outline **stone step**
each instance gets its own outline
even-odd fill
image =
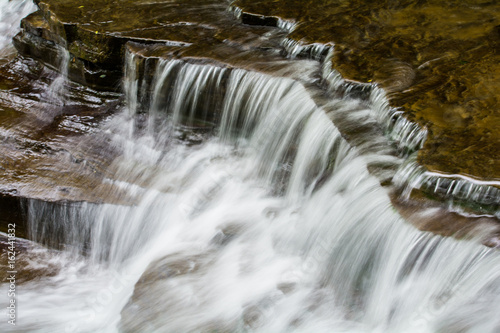
[[[22,22],[22,30],[15,39],[14,44],[21,54],[40,60],[58,70],[63,50],[68,51],[71,60],[68,74],[70,79],[96,89],[116,91],[119,87],[119,81],[123,73],[125,46],[130,41],[142,44],[156,44],[185,46],[194,45],[209,55],[212,48],[222,44],[230,45],[240,50],[251,48],[278,48],[279,42],[270,35],[282,33],[277,29],[262,27],[252,27],[239,23],[227,9],[225,1],[215,0],[173,2],[169,1],[158,1],[152,4],[123,0],[118,3],[103,1],[95,1],[82,5],[76,1],[59,1],[45,0],[36,2],[41,10],[26,17]]]

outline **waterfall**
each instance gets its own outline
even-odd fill
[[[199,126],[204,122],[211,123],[215,121],[213,113],[219,106],[220,102],[217,97],[222,98],[216,88],[224,84],[227,68],[189,63],[182,60],[162,59],[158,60],[153,65],[131,52],[127,52],[125,73],[126,77],[124,87],[126,93],[129,117],[139,113],[147,113],[153,119],[164,114],[168,113],[173,125]],[[153,66],[153,77],[148,77],[142,69],[148,66]]]
[[[146,58],[127,49],[123,80],[124,106],[90,134],[95,142],[107,143],[116,156],[103,181],[127,191],[136,201],[127,205],[25,200],[28,239],[19,246],[18,327],[0,321],[1,332],[322,332],[499,332],[498,305],[500,301],[500,258],[498,250],[480,245],[490,230],[479,230],[472,239],[446,238],[418,230],[401,218],[391,203],[388,191],[379,181],[393,178],[406,197],[415,189],[424,189],[454,203],[478,201],[489,215],[498,214],[498,182],[479,182],[463,176],[434,174],[416,165],[413,154],[405,164],[400,162],[423,144],[427,133],[390,106],[383,90],[375,85],[345,81],[331,66],[334,45],[298,43],[285,38],[281,44],[291,64],[284,75],[189,58]],[[53,105],[65,105],[65,88],[70,55],[66,50],[60,50],[59,73],[47,95]],[[348,133],[352,126],[363,129],[363,135],[345,140],[335,124]],[[397,152],[378,132],[367,129],[379,124],[397,147]],[[275,25],[291,32],[297,24],[276,18]],[[315,59],[317,67],[299,62],[301,58]],[[0,2],[1,9],[27,2]],[[240,19],[243,12],[233,5],[230,9]],[[0,304],[5,310],[8,299],[2,296]],[[288,74],[300,68],[300,75]],[[0,246],[5,237],[0,232]]]
[[[246,70],[189,62],[178,59],[156,60],[152,78],[144,77],[138,67],[147,65],[129,54],[124,82],[127,104],[120,114],[114,115],[95,136],[101,136],[124,154],[114,162],[120,181],[140,195],[137,204],[126,206],[108,204],[27,202],[28,228],[34,241],[58,248],[54,251],[34,245],[32,266],[41,265],[35,253],[47,253],[56,270],[20,285],[18,323],[31,332],[206,332],[210,331],[309,332],[497,332],[500,328],[497,305],[500,301],[500,257],[497,250],[479,245],[479,239],[459,240],[421,232],[405,222],[393,208],[386,189],[367,171],[368,157],[347,143],[301,81]],[[196,117],[212,121],[214,129],[195,143],[178,139],[177,132],[182,129],[196,137]],[[352,97],[337,99],[337,109],[352,107]],[[17,329],[1,322],[2,331],[13,332]]]

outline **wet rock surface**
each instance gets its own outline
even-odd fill
[[[168,321],[173,319],[164,317],[165,311],[174,311],[178,316],[182,316],[182,310],[178,309],[179,302],[183,304],[187,303],[196,302],[195,299],[179,299],[173,292],[166,302],[157,303],[157,295],[165,293],[165,290],[175,289],[177,285],[181,283],[180,281],[188,279],[195,280],[193,275],[202,273],[212,262],[209,254],[205,253],[193,255],[187,259],[175,254],[162,258],[150,264],[135,286],[133,295],[122,311],[122,318],[121,329],[125,332],[135,332],[139,330],[155,330],[160,329],[162,321]],[[145,315],[141,315],[141,320],[130,320],[130,318],[134,318],[138,312],[142,314],[141,309],[148,308],[151,304],[155,304],[155,310]],[[218,330],[217,323],[209,323],[214,326],[214,330]]]
[[[301,2],[293,0],[270,1],[254,1],[238,0],[233,5],[243,12],[241,19],[250,24],[278,24],[277,17],[297,25],[288,37],[303,44],[320,43],[335,43],[333,65],[346,78],[363,82],[376,82],[388,91],[391,104],[402,109],[408,118],[428,128],[429,133],[424,148],[419,152],[418,161],[431,171],[453,174],[464,174],[479,179],[500,180],[500,118],[498,110],[500,90],[499,47],[500,5],[493,1],[380,1],[376,2],[358,1],[311,1]],[[256,15],[262,20],[250,21]]]
[[[52,252],[47,252],[46,249],[34,243],[21,238],[15,238],[16,266],[18,274],[16,274],[16,284],[19,285],[32,281],[40,280],[46,277],[56,276],[61,269],[59,263],[51,257]],[[10,239],[4,234],[0,233],[0,257],[1,261],[0,266],[1,270],[0,277],[0,282],[4,283],[8,282],[10,267],[9,269],[8,262],[9,248],[12,244]],[[44,265],[40,263],[44,261]]]
[[[50,93],[49,82],[54,80],[58,74],[45,68],[34,61],[18,58],[0,68],[0,137],[1,141],[0,148],[2,158],[0,162],[0,193],[11,197],[37,199],[48,201],[58,201],[62,200],[100,202],[106,197],[111,202],[122,202],[119,198],[121,193],[108,184],[104,184],[103,180],[106,176],[106,168],[111,155],[107,156],[109,150],[102,150],[98,142],[91,140],[92,134],[97,128],[116,108],[119,102],[116,95],[99,93],[80,86],[67,83],[66,101],[59,101]]]
[[[393,204],[398,207],[398,211],[406,220],[410,222],[420,230],[447,237],[454,237],[460,239],[469,239],[473,238],[477,239],[485,245],[491,247],[500,248],[499,240],[500,238],[500,226],[497,218],[486,216],[477,216],[471,215],[467,216],[454,212],[442,206],[435,203],[429,202],[424,193],[418,192],[411,201],[407,200],[403,200],[397,195],[393,195],[392,200]]]
[[[69,75],[72,80],[96,88],[106,90],[118,90],[124,64],[125,44],[130,41],[145,44],[158,44],[183,46],[196,45],[204,48],[205,55],[210,56],[210,48],[222,43],[235,45],[241,48],[252,48],[252,43],[266,39],[265,34],[274,29],[266,27],[253,27],[240,24],[227,9],[227,3],[217,0],[192,0],[185,2],[157,1],[153,3],[121,0],[117,2],[97,1],[88,1],[84,3],[69,1],[47,1],[35,1],[41,9],[22,20],[23,31],[15,39],[15,46],[24,54],[36,58],[57,69],[57,45],[67,50],[71,56]],[[270,41],[269,47],[276,46]]]

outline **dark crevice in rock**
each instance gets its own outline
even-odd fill
[[[15,236],[21,238],[26,238],[27,236],[26,228],[27,224],[27,219],[26,212],[24,208],[25,206],[24,199],[16,196],[17,193],[16,190],[8,190],[4,191],[0,189],[0,232],[7,233],[8,229],[11,229],[8,224],[14,224],[16,233]]]
[[[241,20],[243,24],[254,25],[260,25],[265,26],[278,27],[278,18],[274,17],[265,16],[252,14],[250,13],[242,12],[241,15]]]

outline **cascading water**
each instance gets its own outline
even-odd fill
[[[66,100],[67,89],[66,86],[68,83],[68,71],[69,67],[70,55],[66,48],[60,46],[57,48],[59,57],[58,62],[59,63],[58,67],[58,75],[54,79],[48,88],[46,98],[49,103],[58,106],[63,106]]]
[[[29,0],[0,0],[0,61],[15,53],[15,52],[12,46],[12,38],[19,32],[20,28],[19,23],[21,19],[30,13],[36,10],[36,6],[34,2]]]
[[[395,141],[403,152],[412,152],[422,147],[427,135],[427,128],[421,128],[416,124],[406,119],[402,112],[394,108],[390,107],[385,93],[381,87],[375,87],[372,91],[370,97],[374,112],[380,123],[385,124],[385,126],[389,132],[390,138]]]
[[[419,231],[401,219],[392,207],[387,192],[367,170],[368,157],[360,154],[343,139],[324,111],[318,107],[302,84],[294,80],[237,69],[228,69],[173,60],[159,60],[152,83],[141,82],[134,57],[129,56],[125,79],[128,107],[108,121],[97,135],[107,140],[123,155],[115,161],[116,179],[140,200],[133,206],[83,203],[57,204],[29,201],[27,205],[31,238],[39,243],[60,246],[57,252],[35,247],[33,251],[47,254],[58,270],[20,286],[18,297],[20,330],[1,321],[2,331],[59,332],[205,332],[211,331],[304,332],[499,332],[500,324],[496,306],[500,301],[500,256],[496,250],[480,246],[477,241],[446,238]],[[175,130],[156,130],[158,123],[176,129],[192,124],[193,114],[207,105],[218,105],[220,114],[214,135],[197,144],[189,144],[177,139]],[[146,111],[140,108],[141,96],[151,96]],[[352,100],[338,100],[336,106],[341,111],[340,103],[350,104]],[[140,122],[144,114],[157,120]],[[45,265],[35,260],[30,266]]]
[[[405,199],[409,199],[413,190],[423,190],[449,203],[451,209],[463,212],[465,209],[461,206],[476,205],[475,210],[483,214],[500,216],[500,204],[497,199],[500,195],[500,182],[496,181],[480,181],[461,175],[449,175],[432,172],[426,170],[417,164],[413,155],[402,166],[395,175],[394,179],[395,185],[402,190],[401,196]],[[472,213],[464,213],[469,215]]]

